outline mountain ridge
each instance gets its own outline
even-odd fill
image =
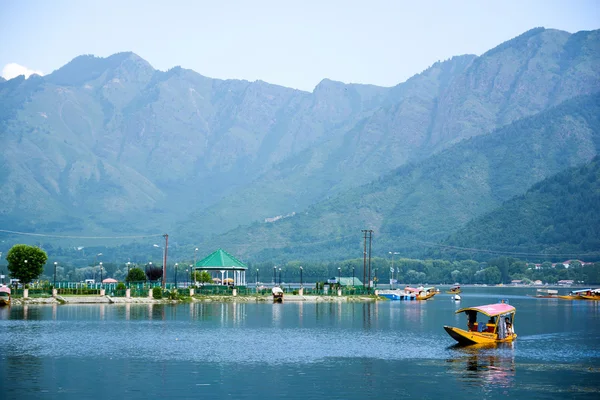
[[[303,212],[316,203],[377,179],[406,164],[423,161],[469,138],[480,136],[544,111],[563,99],[600,90],[600,55],[597,51],[598,31],[573,34],[543,29],[521,35],[481,56],[463,55],[436,64],[392,88],[358,84],[345,84],[324,78],[311,93],[258,81],[224,80],[213,79],[180,67],[160,72],[134,53],[126,52],[103,58],[82,55],[45,77],[16,78],[0,84],[0,135],[3,145],[0,176],[6,200],[0,207],[0,223],[25,231],[106,234],[117,231],[151,232],[176,230],[194,242],[237,227],[277,216]]]

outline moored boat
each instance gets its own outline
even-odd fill
[[[273,287],[272,290],[273,302],[282,303],[283,301],[284,292],[283,291],[280,287]]]
[[[4,285],[0,285],[0,306],[9,305],[10,305],[11,299],[11,290],[8,286]]]
[[[452,286],[448,291],[445,292],[448,294],[459,294],[461,293],[461,289],[459,285],[454,285],[456,286]]]
[[[589,300],[593,300],[597,301],[600,300],[600,288],[598,288],[590,291],[590,293],[588,293],[581,295],[584,299]]]
[[[591,295],[592,291],[592,289],[583,289],[579,290],[575,290],[566,295],[558,295],[558,298],[566,300],[584,300],[586,299],[582,296]]]
[[[558,298],[558,290],[548,289],[538,289],[537,288],[535,297],[538,298]]]
[[[518,336],[514,332],[514,316],[516,312],[515,307],[503,302],[502,303],[492,304],[458,309],[455,314],[464,313],[467,315],[467,330],[455,327],[447,326],[443,326],[447,333],[460,344],[468,345],[475,344],[512,342]],[[488,323],[480,323],[476,319],[479,314],[489,317]]]
[[[382,290],[378,292],[378,296],[384,297],[390,300],[416,300],[416,294],[405,290],[395,289],[390,290]]]
[[[408,292],[415,293],[416,295],[416,300],[426,300],[435,296],[438,292],[435,287],[424,287],[414,288],[406,286],[404,290]]]

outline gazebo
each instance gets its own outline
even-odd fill
[[[197,262],[194,267],[194,271],[208,271],[213,279],[221,284],[233,283],[234,286],[246,286],[246,272],[248,268],[240,261],[232,255],[222,249],[218,249],[203,259]]]

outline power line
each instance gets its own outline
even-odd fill
[[[0,229],[0,232],[21,235],[43,237],[51,237],[56,238],[75,239],[128,239],[143,238],[156,237],[160,237],[164,234],[141,235],[131,236],[112,236],[108,237],[94,236],[71,236],[63,235],[41,234],[25,232],[22,232],[7,230]]]
[[[430,247],[435,247],[456,250],[460,250],[481,253],[504,255],[536,256],[541,257],[547,257],[551,256],[556,257],[584,256],[591,256],[600,254],[600,251],[589,253],[535,253],[515,252],[499,251],[486,249],[482,249],[462,247],[457,246],[445,245],[437,243],[421,241],[407,238],[402,239]]]

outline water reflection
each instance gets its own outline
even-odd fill
[[[516,369],[513,343],[503,343],[501,344],[464,346],[454,345],[449,349],[456,352],[456,356],[447,360],[449,368],[449,372],[456,375],[458,380],[470,386],[482,387],[487,391],[492,391],[496,389],[506,389],[514,386],[515,372]]]

